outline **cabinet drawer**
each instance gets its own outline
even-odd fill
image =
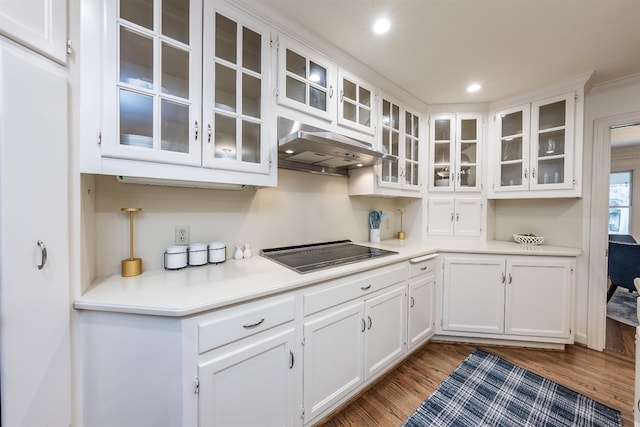
[[[422,257],[416,258],[409,260],[409,277],[414,277],[423,274],[429,273],[435,271],[437,254],[433,254]]]
[[[294,320],[294,296],[287,297],[249,303],[216,313],[209,318],[198,323],[198,355],[208,351],[290,321]]]
[[[305,294],[303,298],[304,304],[304,316],[309,315],[325,309],[342,303],[371,293],[404,280],[407,278],[406,264],[401,264],[383,268],[351,276],[332,283],[320,286],[315,290]]]

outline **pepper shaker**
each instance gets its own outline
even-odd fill
[[[244,259],[245,258],[249,258],[252,256],[252,252],[249,243],[245,243],[243,254]]]

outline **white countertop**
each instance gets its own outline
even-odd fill
[[[421,256],[443,252],[479,253],[513,255],[564,256],[580,256],[581,250],[577,248],[548,246],[544,245],[528,247],[511,242],[497,241],[475,243],[451,241],[434,243],[423,242],[416,243],[393,239],[376,244],[367,242],[361,244],[396,251],[399,255],[393,255],[305,274],[300,274],[258,255],[242,260],[230,259],[221,264],[190,267],[176,271],[157,269],[145,271],[139,276],[125,278],[118,275],[97,278],[87,292],[74,302],[75,309],[180,317],[199,313],[233,304],[283,292]]]

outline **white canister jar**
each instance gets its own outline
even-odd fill
[[[184,245],[169,246],[164,253],[164,268],[168,270],[175,270],[183,268],[187,266],[187,246]]]
[[[189,245],[188,254],[188,262],[190,266],[199,266],[207,264],[208,258],[207,244],[203,243],[195,243]]]
[[[208,263],[216,264],[224,262],[226,258],[226,248],[224,242],[211,242],[208,246]]]

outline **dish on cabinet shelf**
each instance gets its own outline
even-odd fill
[[[448,178],[441,178],[443,179],[439,179],[435,180],[435,185],[438,186],[449,186],[449,182],[450,182]]]

